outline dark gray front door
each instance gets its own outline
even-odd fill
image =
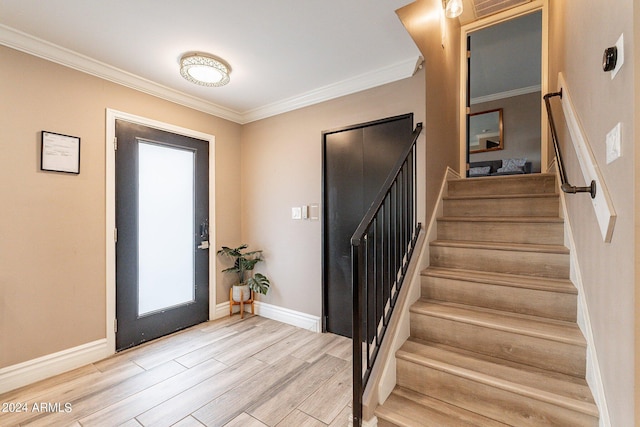
[[[117,149],[116,154],[116,316],[117,322],[116,349],[121,350],[208,320],[209,305],[208,216],[209,208],[208,191],[209,169],[208,142],[123,121],[116,120]]]

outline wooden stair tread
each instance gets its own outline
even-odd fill
[[[494,181],[515,180],[527,180],[544,178],[549,179],[555,179],[555,173],[544,173],[519,174],[507,175],[503,175],[485,176],[469,178],[454,178],[449,180],[449,182],[466,182],[487,181],[496,180]]]
[[[443,200],[463,200],[486,199],[508,199],[531,198],[545,199],[552,198],[559,198],[559,195],[556,193],[520,193],[518,194],[490,194],[486,195],[482,194],[478,195],[459,195],[461,196],[451,195],[443,196]]]
[[[560,217],[548,216],[502,216],[498,217],[494,216],[442,216],[437,218],[438,221],[451,222],[487,222],[510,223],[564,223],[564,219]]]
[[[570,280],[528,276],[506,273],[498,273],[475,270],[456,269],[443,267],[436,267],[430,266],[422,272],[422,276],[429,276],[455,280],[459,280],[505,286],[516,287],[571,294],[577,295],[578,291]]]
[[[598,410],[585,378],[586,341],[575,320],[577,290],[569,278],[569,249],[564,246],[563,220],[560,216],[559,197],[555,174],[520,175],[450,180],[438,220],[437,238],[430,243],[430,266],[421,272],[422,297],[409,308],[411,336],[396,353],[397,385],[385,404],[377,409],[382,426],[407,426],[528,425],[597,425]],[[459,413],[485,420],[460,419]]]
[[[570,322],[502,311],[479,307],[473,307],[466,305],[442,301],[430,300],[422,298],[411,305],[410,312],[430,316],[437,317],[502,331],[540,338],[572,345],[586,347],[586,342],[579,328],[574,322]]]
[[[556,373],[544,373],[541,369],[537,369],[485,355],[476,355],[471,352],[457,349],[442,345],[438,345],[410,338],[403,345],[396,354],[396,358],[462,377],[477,382],[559,406],[578,411],[591,416],[598,417],[598,411],[588,386],[585,380]]]
[[[520,243],[487,242],[477,241],[436,240],[435,240],[430,243],[431,246],[453,247],[457,248],[478,249],[500,250],[504,251],[527,252],[548,253],[565,254],[569,254],[569,249],[561,245],[547,245]]]
[[[503,427],[507,425],[469,411],[402,387],[397,386],[384,403],[376,409],[375,414],[380,418],[402,427],[475,427],[479,426],[488,427]]]

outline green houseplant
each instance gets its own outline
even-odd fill
[[[238,283],[233,285],[233,299],[240,302],[240,290],[245,300],[249,300],[250,296],[249,289],[261,294],[267,294],[270,286],[270,282],[268,278],[260,273],[251,274],[257,263],[263,261],[262,254],[262,250],[248,251],[243,252],[248,246],[246,243],[236,248],[231,248],[224,246],[216,253],[234,259],[234,265],[221,271],[237,274]]]

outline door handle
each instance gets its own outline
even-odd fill
[[[206,220],[200,224],[200,237],[204,239],[208,239],[209,234],[209,230],[208,219],[204,219]]]
[[[208,238],[209,240],[209,230],[208,219],[205,219],[200,225],[200,237],[202,240],[200,244],[198,245],[198,249],[209,249],[210,244],[209,243]]]

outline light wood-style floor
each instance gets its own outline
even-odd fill
[[[274,426],[283,427],[342,427],[348,425],[351,412],[351,340],[332,334],[319,334],[257,316],[250,316],[241,321],[238,314],[232,317],[205,323],[121,353],[107,359],[8,393],[0,395],[0,403],[26,403],[27,413],[0,413],[0,426],[26,425],[31,426],[203,426],[252,427]],[[42,413],[32,410],[41,403],[51,404]],[[45,412],[56,409],[56,402],[60,412]]]

